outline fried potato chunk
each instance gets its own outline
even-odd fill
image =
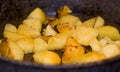
[[[24,24],[20,24],[22,25],[19,25],[18,29],[18,33],[22,35],[24,35],[30,37],[36,37],[41,35],[39,31],[27,25]]]
[[[81,57],[79,61],[79,63],[87,63],[96,62],[106,59],[105,55],[103,54],[102,54],[95,52],[89,52],[87,53],[82,56]]]
[[[55,50],[64,49],[67,37],[70,37],[68,35],[64,33],[59,33],[61,34],[58,34],[55,36],[49,38],[48,41],[48,50]]]
[[[62,63],[65,64],[71,64],[78,63],[78,61],[82,54],[83,55],[85,53],[84,48],[80,45],[76,42],[78,41],[75,41],[75,40],[71,38],[67,38],[66,44],[65,45],[65,49],[64,53],[62,57]]]
[[[15,42],[23,49],[23,50],[25,54],[30,53],[34,52],[33,51],[33,39],[30,37],[24,37],[26,38],[22,38]]]
[[[15,25],[11,24],[6,24],[4,28],[4,30],[6,30],[12,32],[17,32],[17,29]]]
[[[40,20],[36,19],[27,19],[23,21],[23,24],[25,24],[39,31],[41,31],[42,27],[42,22],[41,24]]]
[[[34,44],[33,51],[34,53],[39,52],[45,50],[49,49],[48,48],[48,46],[47,42],[45,42],[42,38],[38,37],[37,36],[34,40]]]
[[[60,64],[61,60],[58,54],[54,52],[50,51],[40,51],[42,52],[38,52],[33,55],[34,61],[41,64],[48,65],[56,65]]]
[[[118,55],[120,55],[120,49],[117,45],[113,44],[108,44],[104,46],[102,50],[103,54],[108,58],[114,57]]]
[[[109,26],[104,26],[99,28],[98,31],[99,29],[99,33],[98,38],[101,39],[105,37],[108,37],[113,40],[120,40],[120,36],[119,31],[116,27],[111,26],[107,25]]]
[[[90,41],[96,38],[97,37],[99,32],[98,31],[98,30],[90,27],[80,26],[82,27],[77,27],[77,28],[74,32],[73,38],[80,44],[83,45],[88,46]]]
[[[24,57],[24,52],[23,51],[15,42],[8,39],[3,39],[0,45],[0,52],[2,56],[6,57],[11,59],[18,60],[22,61]]]
[[[46,19],[46,16],[43,10],[39,8],[37,8],[33,10],[29,15],[27,19],[37,19],[41,21],[41,23],[44,23]]]

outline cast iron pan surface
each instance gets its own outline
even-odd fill
[[[48,16],[53,15],[55,15],[56,10],[60,7],[64,5],[68,5],[72,10],[74,15],[75,15],[81,18],[82,20],[83,21],[92,17],[97,16],[99,15],[105,19],[106,24],[108,24],[112,25],[116,27],[120,30],[120,1],[118,0],[0,0],[0,38],[2,38],[3,30],[6,23],[11,23],[17,26],[26,18],[31,11],[37,7],[39,7],[43,9]],[[120,68],[119,70],[120,64],[120,56],[117,56],[111,59],[106,60],[99,62],[91,63],[87,64],[73,65],[65,65],[51,66],[47,66],[34,63],[28,61],[22,62],[17,61],[8,59],[3,57],[0,57],[0,72],[120,72]]]

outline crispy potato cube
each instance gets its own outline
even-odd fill
[[[102,54],[95,52],[89,52],[80,57],[79,62],[80,63],[87,63],[96,62],[106,59],[105,55],[103,54]]]
[[[62,57],[62,63],[65,64],[72,64],[77,63],[78,60],[80,56],[84,54],[85,52],[83,47],[76,42],[78,41],[75,41],[75,40],[71,38],[67,38],[66,44],[65,45],[65,49],[64,53]]]
[[[15,25],[11,24],[6,24],[4,30],[6,30],[12,32],[17,32],[17,29]]]
[[[72,15],[66,15],[59,18],[59,24],[69,24],[75,27],[77,26],[77,22],[81,20],[77,17]]]
[[[48,46],[47,42],[45,42],[42,38],[38,37],[34,39],[34,46],[33,51],[34,53],[39,52],[45,50],[47,50]]]
[[[102,50],[103,54],[108,58],[114,57],[118,55],[120,55],[120,49],[117,45],[113,44],[108,44],[104,46]]]
[[[28,19],[30,18],[31,19],[37,19],[41,21],[41,23],[44,23],[46,19],[46,16],[42,9],[38,8],[35,9],[29,14]]]
[[[20,26],[19,24],[18,31],[19,34],[31,37],[35,37],[40,36],[40,32],[33,28],[27,25],[23,24],[21,24]]]
[[[49,25],[45,28],[47,29],[44,29],[43,35],[46,36],[54,36],[58,33]]]
[[[42,27],[42,22],[41,24],[40,20],[36,19],[27,19],[23,21],[23,24],[25,24],[39,31],[41,31]]]
[[[104,27],[100,27],[99,30],[98,28],[99,32],[98,38],[101,39],[105,37],[108,37],[113,40],[120,40],[120,36],[119,31],[116,27],[110,26],[102,26]]]
[[[61,60],[58,54],[54,52],[50,51],[40,51],[42,52],[38,52],[33,55],[34,61],[41,64],[46,65],[56,65],[60,64]]]
[[[30,53],[34,52],[33,51],[33,39],[29,37],[27,37],[19,39],[16,43],[21,47],[25,54]]]
[[[74,27],[69,24],[60,24],[58,25],[57,26],[57,30],[61,33],[71,33],[72,35],[74,28]]]
[[[98,28],[103,26],[105,22],[103,18],[99,16],[97,16],[96,19],[94,26],[94,28]]]
[[[24,57],[24,52],[23,51],[15,42],[8,39],[4,39],[4,41],[3,39],[0,45],[0,52],[2,56],[6,57],[11,59],[18,60],[22,61]]]
[[[59,33],[61,34],[58,34],[55,36],[49,38],[48,43],[48,50],[53,50],[64,49],[64,48],[66,42],[66,38],[67,40],[68,35],[63,33]]]
[[[98,30],[90,27],[80,26],[82,27],[78,27],[74,32],[73,37],[77,42],[78,40],[78,43],[83,45],[88,46],[90,41],[96,38],[97,37],[99,32],[98,31]]]
[[[92,49],[92,51],[100,53],[102,53],[102,47],[103,47],[101,43],[96,39],[92,39],[94,40],[91,40],[89,44]]]
[[[16,32],[12,32],[7,30],[4,30],[3,36],[5,37],[3,38],[7,38],[13,41],[16,41],[20,39],[26,37],[22,35],[21,35]]]

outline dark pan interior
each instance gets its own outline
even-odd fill
[[[104,18],[107,25],[108,24],[115,26],[120,30],[120,1],[118,0],[0,0],[0,38],[2,38],[3,30],[6,23],[11,23],[17,26],[22,22],[34,8],[39,7],[43,9],[48,16],[51,15],[55,15],[56,10],[60,7],[64,5],[68,5],[72,10],[74,15],[78,16],[83,21],[90,18],[98,15]],[[114,58],[109,60],[106,60],[102,62],[94,63],[86,65],[72,65],[54,66],[45,66],[37,64],[31,63],[14,61],[1,57],[0,58],[0,72],[41,72],[39,71],[44,72],[89,72],[120,72],[119,65],[120,67],[120,56],[118,56]]]

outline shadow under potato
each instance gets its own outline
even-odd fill
[[[92,17],[96,16],[100,15],[99,16],[103,17],[103,19],[105,19],[106,24],[108,24],[112,25],[116,27],[120,30],[120,1],[118,0],[0,0],[0,38],[4,37],[3,36],[3,30],[6,23],[11,23],[17,26],[22,23],[22,22],[28,15],[31,11],[37,7],[39,7],[44,10],[47,15],[48,16],[57,14],[55,13],[58,8],[64,5],[68,5],[72,10],[74,15],[78,16],[82,21],[83,21]],[[85,65],[70,65],[52,66],[45,66],[37,64],[20,62],[16,61],[14,61],[1,57],[0,58],[0,72],[120,72],[120,68],[119,70],[120,64],[120,56],[119,56],[109,60],[103,62],[91,64]]]

